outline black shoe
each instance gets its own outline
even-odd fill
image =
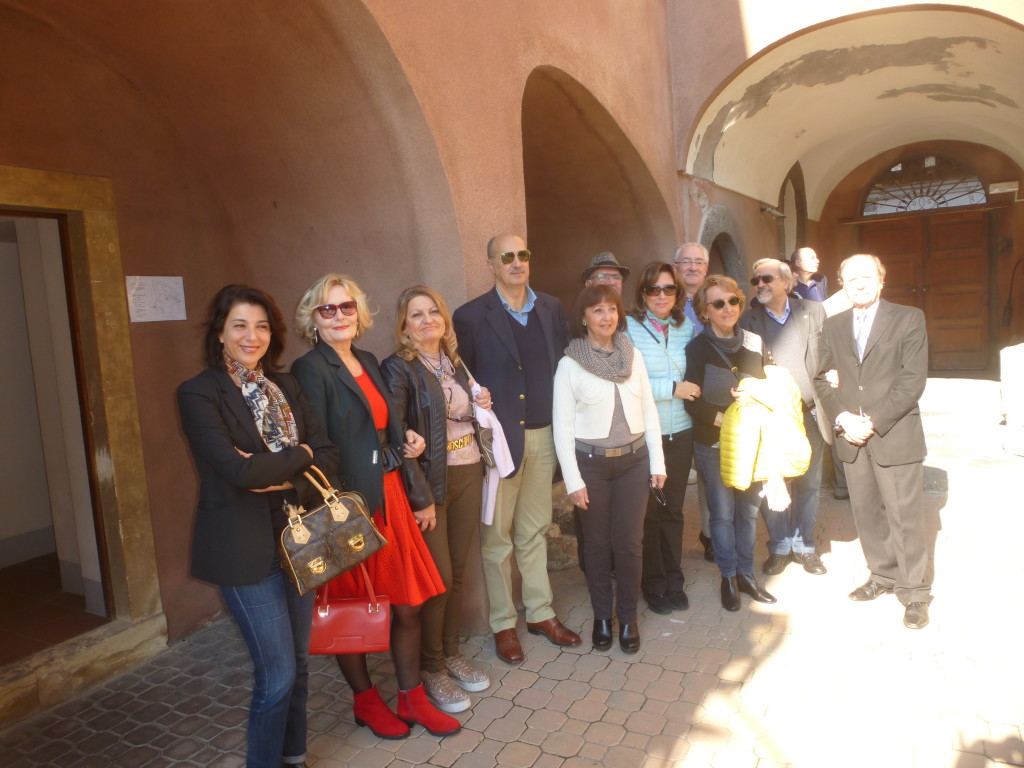
[[[612,623],[611,619],[595,619],[594,621],[592,634],[593,648],[600,651],[608,650],[611,646],[612,640]]]
[[[658,594],[654,595],[644,595],[645,599],[650,609],[655,613],[662,615],[670,614],[672,610],[672,605],[665,594]]]
[[[763,564],[762,571],[765,575],[777,575],[781,574],[790,560],[790,554],[781,555],[777,554],[771,554]]]
[[[704,549],[704,559],[709,562],[715,562],[715,556],[713,543],[710,537],[705,536],[702,531],[700,532],[698,538]]]
[[[822,575],[827,573],[827,570],[819,557],[814,553],[809,552],[803,553],[798,553],[794,552],[790,554],[793,561],[801,563],[806,572],[813,575]]]
[[[723,577],[721,583],[721,601],[723,606],[726,610],[734,612],[739,610],[740,606],[740,601],[736,576],[731,577]]]
[[[893,591],[891,587],[886,587],[870,579],[867,582],[854,590],[849,595],[849,599],[856,601],[868,601],[873,600],[883,594],[890,593]]]
[[[619,634],[619,644],[622,651],[628,654],[632,654],[637,652],[640,646],[640,639],[638,631],[638,626],[635,624],[624,624],[620,623]]]
[[[848,488],[844,487],[833,487],[833,495],[835,499],[842,500],[849,500],[849,493]]]
[[[739,591],[749,595],[756,601],[764,603],[776,603],[776,598],[761,587],[757,581],[753,574],[737,574],[736,578]]]
[[[689,609],[689,601],[686,593],[682,590],[674,590],[668,592],[666,596],[673,609],[682,611]]]
[[[911,602],[906,606],[904,620],[904,624],[907,628],[914,629],[920,629],[925,627],[929,623],[928,604],[924,602]]]

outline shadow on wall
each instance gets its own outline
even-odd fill
[[[525,87],[522,109],[523,154],[529,246],[538,257],[531,271],[531,285],[556,296],[568,307],[581,286],[580,273],[595,253],[613,251],[620,263],[636,270],[655,258],[670,259],[676,244],[673,224],[668,207],[643,159],[614,119],[584,86],[559,69],[541,66],[530,75]]]

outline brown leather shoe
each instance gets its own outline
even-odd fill
[[[545,621],[537,623],[527,623],[527,629],[532,634],[543,634],[554,644],[562,646],[575,646],[581,644],[581,639],[579,635],[564,626],[557,617],[553,617]]]
[[[497,656],[509,664],[519,664],[524,660],[524,655],[515,628],[494,632],[495,648]]]

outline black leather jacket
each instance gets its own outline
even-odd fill
[[[440,384],[435,374],[427,369],[420,360],[407,361],[393,353],[381,363],[382,375],[392,397],[392,402],[401,420],[403,429],[413,429],[426,440],[426,448],[418,460],[432,492],[435,504],[446,504],[447,456],[447,434],[446,401]],[[455,379],[467,392],[472,400],[468,375],[461,365],[456,370]]]

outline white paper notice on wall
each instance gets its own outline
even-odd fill
[[[182,276],[126,276],[126,285],[131,322],[173,321],[186,319],[186,311]]]

